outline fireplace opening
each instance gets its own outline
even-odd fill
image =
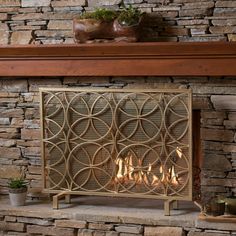
[[[177,200],[192,200],[192,103],[191,90],[184,89],[152,90],[121,90],[107,89],[103,90],[49,89],[41,89],[42,131],[43,137],[44,185],[45,192],[71,195],[75,194],[160,199],[165,200],[165,214],[170,215],[170,203]],[[58,207],[55,199],[54,208]]]

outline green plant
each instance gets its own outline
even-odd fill
[[[118,15],[117,19],[120,24],[124,26],[130,26],[138,24],[143,13],[138,9],[137,8],[133,8],[130,4],[129,7],[125,7],[121,10],[119,15]]]
[[[14,178],[16,179],[11,179],[8,184],[8,187],[12,189],[14,189],[27,188],[27,183],[24,179],[20,178]]]
[[[89,19],[87,18],[99,20],[107,22],[111,22],[112,21],[118,16],[118,12],[116,11],[111,10],[104,8],[99,8],[97,9],[93,12],[85,12],[79,16],[79,19]]]

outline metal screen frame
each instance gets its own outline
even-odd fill
[[[95,89],[69,88],[40,88],[40,104],[41,132],[42,137],[41,142],[42,151],[43,185],[43,191],[49,193],[55,194],[62,193],[66,193],[72,195],[88,195],[111,196],[124,197],[143,198],[147,198],[169,200],[171,201],[176,200],[192,200],[192,93],[190,89],[124,89]],[[54,100],[53,96],[57,95],[58,103],[63,112],[68,112],[68,104],[72,104],[68,100],[66,105],[59,99],[58,94],[63,94],[61,93],[67,94],[65,93],[81,94],[79,93],[87,94],[120,94],[121,99],[124,94],[133,94],[134,97],[140,94],[150,96],[150,94],[155,94],[161,96],[164,94],[177,94],[177,96],[181,96],[181,94],[187,98],[187,102],[184,106],[186,107],[188,115],[187,120],[187,126],[186,130],[187,134],[188,142],[186,145],[187,149],[187,162],[188,170],[187,191],[183,197],[177,194],[164,194],[156,195],[152,194],[129,193],[115,192],[81,191],[73,190],[69,188],[60,187],[58,183],[58,188],[49,188],[48,185],[49,178],[48,174],[49,172],[48,161],[49,155],[46,146],[50,141],[47,137],[46,130],[47,128],[45,119],[48,119],[45,109],[50,102],[48,100],[46,105],[45,102],[45,96],[49,94]],[[110,130],[114,130],[114,121],[112,121],[112,127],[113,128],[109,127]],[[113,113],[115,114],[117,108],[114,108]],[[68,123],[68,118],[66,118],[65,122]],[[67,181],[71,179],[68,177]],[[114,116],[112,119],[116,119]],[[57,126],[59,124],[54,124]],[[50,137],[51,141],[53,139]]]

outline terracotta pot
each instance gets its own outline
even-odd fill
[[[9,189],[9,194],[10,202],[12,206],[21,206],[25,205],[25,202],[27,194],[27,188],[21,188],[17,189]]]
[[[101,21],[94,19],[74,19],[73,22],[73,29],[74,33],[75,41],[80,43],[84,43],[88,40],[99,39],[111,39],[114,37],[113,34],[113,22],[107,22]]]
[[[76,42],[79,43],[84,43],[89,40],[100,39],[108,39],[123,38],[122,40],[131,42],[135,42],[138,41],[139,37],[140,29],[140,23],[130,26],[126,26],[122,25],[116,20],[113,22],[106,22],[93,19],[74,19],[73,24],[74,37]]]

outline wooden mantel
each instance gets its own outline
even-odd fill
[[[66,45],[37,45],[15,46],[0,46],[0,76],[174,76],[236,76],[236,42],[213,42],[191,43],[164,43],[121,43]]]

